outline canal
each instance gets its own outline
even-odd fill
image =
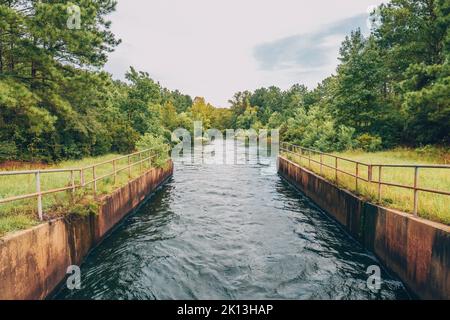
[[[81,267],[81,290],[69,290],[64,287],[53,297],[57,299],[409,299],[408,293],[401,283],[383,270],[381,276],[382,282],[380,291],[373,291],[367,287],[367,268],[381,265],[374,256],[367,252],[309,200],[286,183],[270,166],[258,164],[228,165],[196,165],[176,164],[174,175],[164,187],[144,204],[96,248],[92,252]]]

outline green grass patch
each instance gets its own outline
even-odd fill
[[[14,230],[21,230],[34,226],[38,224],[38,221],[33,217],[25,215],[5,215],[7,216],[2,216],[0,219],[0,237],[5,235],[7,233]]]
[[[373,202],[387,207],[403,211],[412,214],[414,207],[414,191],[392,186],[381,186],[381,197],[379,197],[379,189],[377,183],[369,183],[359,180],[357,189],[355,178],[339,172],[336,180],[336,170],[317,164],[290,154],[284,154],[291,160],[309,169],[344,188]],[[352,151],[335,154],[341,157],[347,158],[369,164],[444,164],[448,158],[448,154],[440,152],[426,154],[422,151],[403,148],[371,153],[360,151]],[[450,196],[436,194],[425,192],[419,192],[418,203],[418,215],[423,218],[450,225]],[[419,169],[418,186],[425,188],[446,191],[450,190],[450,169],[433,168],[433,169]],[[382,168],[382,181],[402,185],[413,186],[415,173],[413,168]],[[356,164],[339,159],[338,164],[339,169],[356,175]],[[367,166],[359,165],[359,176],[368,179],[369,170]],[[331,167],[335,167],[335,161],[332,157],[324,156],[323,163]],[[374,167],[372,174],[373,181],[378,181],[379,177],[378,167]],[[312,159],[320,161],[320,156],[314,155]]]
[[[44,216],[47,219],[70,214],[86,215],[97,211],[98,205],[97,199],[101,196],[109,194],[124,185],[131,179],[136,178],[154,166],[152,162],[147,161],[141,165],[136,165],[130,170],[126,169],[119,172],[114,180],[113,176],[107,177],[97,182],[97,191],[95,197],[92,183],[82,189],[78,187],[73,193],[72,190],[42,196]],[[0,236],[13,231],[24,229],[39,223],[37,212],[37,199],[34,198],[0,204]],[[36,184],[35,175],[17,175],[15,176],[0,176],[0,198],[6,198],[36,192]],[[71,186],[71,172],[66,173],[41,173],[41,190],[43,191]],[[64,161],[47,169],[60,168],[66,168],[73,169],[85,167],[119,157],[119,154],[109,154],[104,156],[87,158],[79,160]],[[96,168],[96,178],[114,172],[112,164],[105,164]],[[93,181],[93,172],[90,168],[84,172],[84,182]],[[116,162],[116,169],[126,168],[129,159],[125,158]],[[81,180],[80,173],[76,171],[74,175],[75,184],[79,185]],[[131,162],[139,161],[139,155],[131,156]]]

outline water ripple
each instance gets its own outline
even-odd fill
[[[367,252],[313,204],[276,175],[261,175],[261,166],[180,166],[176,168],[175,175],[165,187],[126,221],[98,247],[92,252],[82,267],[82,290],[76,291],[62,290],[54,297],[58,299],[335,299],[405,299],[409,296],[401,283],[383,271],[382,290],[375,294],[367,288],[367,266],[380,264],[372,255]]]

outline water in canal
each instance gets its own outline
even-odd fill
[[[407,299],[408,294],[401,283],[382,271],[381,291],[373,292],[367,285],[367,270],[369,266],[380,265],[378,261],[345,233],[309,200],[280,178],[275,171],[264,164],[241,165],[177,165],[173,178],[155,195],[130,217],[90,254],[81,268],[82,289],[71,291],[64,287],[54,298],[59,299]]]

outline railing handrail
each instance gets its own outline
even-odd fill
[[[303,147],[301,146],[286,142],[282,142],[281,145],[286,144],[292,146],[296,148],[300,148],[301,150],[305,150],[314,152],[320,154],[337,158],[341,160],[349,161],[350,162],[354,163],[358,163],[362,165],[369,166],[371,165],[366,163],[365,163],[351,159],[342,157],[329,153],[321,152],[321,151],[310,148]]]
[[[359,163],[360,165],[376,167],[398,167],[417,168],[415,167],[422,168],[433,168],[450,169],[450,165],[445,165],[423,164],[385,164],[371,163],[367,163],[352,159],[343,157],[330,153],[323,152],[315,149],[304,147],[290,143],[286,142],[282,142],[281,145],[285,144],[288,145],[305,150],[314,152],[318,154],[326,155],[332,157],[342,160],[354,163]]]
[[[7,171],[0,171],[0,176],[5,175],[16,175],[27,174],[46,173],[56,173],[71,172],[73,171],[78,172],[82,170],[93,169],[91,168],[111,163],[114,161],[118,161],[132,156],[144,153],[150,151],[154,150],[156,148],[151,148],[117,157],[112,159],[90,165],[83,167],[64,168],[46,169],[25,170]]]
[[[42,197],[44,195],[66,191],[70,190],[74,193],[76,189],[83,188],[89,185],[93,184],[94,194],[96,193],[97,187],[97,182],[113,175],[116,182],[116,176],[121,172],[128,169],[129,180],[131,177],[131,168],[139,164],[142,172],[142,164],[147,161],[152,162],[150,161],[158,155],[149,153],[156,148],[151,148],[132,153],[87,166],[75,168],[65,168],[12,171],[0,171],[0,176],[25,175],[35,175],[36,179],[36,192],[27,194],[16,195],[4,198],[0,198],[0,204],[12,202],[25,199],[36,198],[38,199],[38,212],[40,220],[43,220]],[[70,185],[50,190],[41,190],[41,185],[40,178],[42,174],[47,174],[50,173],[71,173]],[[108,164],[113,164],[113,169],[111,172],[98,177],[96,175],[96,168]],[[88,181],[84,181],[84,173],[88,170],[92,170],[92,180]],[[128,158],[128,164],[118,169],[116,165],[118,161]],[[74,174],[79,173],[80,175],[79,184],[76,184]],[[131,158],[138,155],[139,155],[139,160],[131,162]],[[141,158],[144,153],[148,153],[148,156]]]
[[[431,189],[420,187],[418,182],[420,169],[450,169],[450,165],[416,164],[370,164],[351,159],[346,158],[312,149],[285,142],[281,142],[281,150],[295,155],[301,158],[309,161],[310,167],[312,162],[320,165],[320,171],[322,176],[323,167],[329,168],[335,171],[335,175],[336,183],[338,183],[338,173],[342,173],[355,178],[356,186],[356,191],[358,191],[358,182],[363,181],[369,183],[374,183],[378,185],[378,200],[381,201],[381,186],[390,186],[402,188],[414,191],[414,206],[413,210],[415,215],[418,215],[418,192],[424,192],[450,196],[450,191]],[[414,180],[413,185],[406,185],[390,182],[382,181],[382,168],[410,168],[414,169]],[[338,160],[347,161],[356,164],[355,173],[348,172],[339,168],[338,164]],[[323,162],[323,156],[327,156],[335,159],[335,166],[329,165]],[[367,178],[361,176],[359,168],[361,166],[367,166]],[[373,180],[373,170],[378,167],[378,180]],[[311,151],[320,156],[320,161],[316,160],[311,157]],[[289,147],[285,148],[283,146],[291,146],[294,151],[288,149]],[[303,151],[310,151],[306,157],[303,152]],[[295,150],[301,150],[302,153],[294,153]]]
[[[450,169],[450,165],[443,165],[423,164],[371,164],[372,167],[380,167],[380,166],[384,167],[401,168],[401,167],[408,168],[413,168],[438,169]]]

